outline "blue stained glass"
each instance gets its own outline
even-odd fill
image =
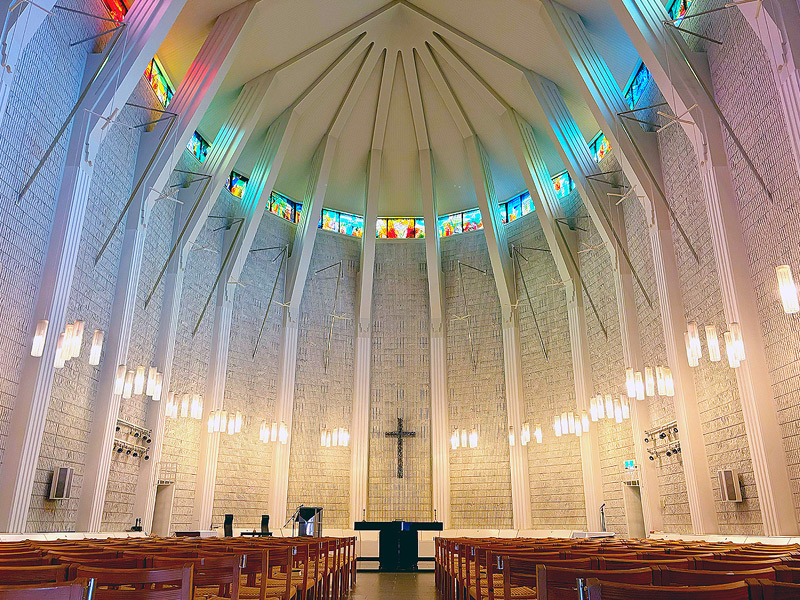
[[[463,232],[483,229],[482,217],[480,209],[475,209],[463,213]]]
[[[508,218],[507,203],[504,203],[499,206],[501,220],[505,225],[508,221]]]
[[[566,171],[552,178],[557,198],[561,199],[567,196],[570,192],[574,190],[574,183],[568,173]]]
[[[206,158],[210,148],[210,146],[206,140],[202,138],[199,133],[195,131],[189,141],[187,147],[198,160],[201,164]]]
[[[457,213],[452,215],[440,216],[438,220],[438,233],[440,237],[445,237],[462,232],[462,213]]]
[[[364,219],[360,216],[347,213],[339,213],[339,233],[356,237],[362,237],[364,228]]]
[[[521,198],[522,214],[525,215],[533,211],[534,209],[532,201],[529,192],[525,192],[519,197]]]
[[[243,198],[247,185],[248,179],[240,174],[232,171],[226,182],[226,188],[233,195],[239,198]]]
[[[641,63],[625,95],[627,101],[630,108],[634,107],[640,98],[645,88],[650,81],[651,75],[644,63]]]
[[[338,232],[339,230],[339,214],[338,212],[326,209],[323,209],[321,217],[320,228],[331,231]]]
[[[511,222],[522,216],[522,206],[520,198],[516,197],[507,203],[508,222]]]
[[[425,238],[425,226],[423,218],[415,218],[415,235],[414,237],[418,239]]]

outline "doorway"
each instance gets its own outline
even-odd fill
[[[646,538],[646,531],[644,519],[640,485],[635,484],[622,483],[624,507],[628,534],[629,538]]]
[[[175,488],[175,483],[161,484],[157,486],[152,525],[152,535],[164,537],[168,537],[170,528],[172,507],[173,503]]]

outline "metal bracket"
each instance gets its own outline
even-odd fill
[[[288,243],[284,247],[271,247],[267,248],[251,249],[250,252],[257,252],[281,248],[281,252],[272,260],[273,264],[278,257],[281,259],[277,271],[265,314],[258,334],[252,356],[254,358],[257,352],[266,322],[269,314],[276,290],[280,275],[288,254]]]
[[[520,255],[528,263],[528,259],[520,252],[520,249],[512,243],[511,247],[514,260],[514,266],[519,272],[530,308],[536,330],[538,335],[545,360],[549,360],[548,354],[533,306],[523,271],[519,262]],[[515,278],[515,286],[516,284],[516,276]]]

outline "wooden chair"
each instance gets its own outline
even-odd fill
[[[180,567],[153,569],[122,569],[102,568],[79,566],[76,571],[78,577],[94,579],[95,583],[94,600],[191,600],[193,590],[192,565],[187,564]]]
[[[767,580],[759,580],[763,600],[797,600],[800,596],[800,585],[791,583],[766,581]]]
[[[577,569],[539,565],[537,569],[536,587],[538,600],[575,600],[578,596],[576,580],[581,579],[587,580],[591,578],[596,578],[608,581],[642,585],[649,585],[653,583],[653,570],[650,568],[604,571],[585,569]]]
[[[30,585],[42,583],[56,583],[68,581],[74,578],[69,565],[43,565],[39,566],[30,566],[0,567],[0,585]]]
[[[239,600],[239,591],[242,560],[242,555],[231,555],[227,556],[209,555],[192,558],[172,557],[168,555],[163,556],[157,555],[152,558],[153,568],[176,567],[186,565],[194,566],[193,581],[194,596],[199,592],[207,596],[209,600],[219,600],[223,598],[228,598],[232,600]]]
[[[697,559],[694,568],[699,570],[716,571],[743,571],[767,568],[782,564],[781,559],[775,559],[760,561],[738,561],[719,559]]]
[[[588,580],[588,600],[751,600],[751,585],[760,590],[758,582],[749,585],[748,582],[737,582],[728,584],[708,586],[676,587],[646,586],[612,582],[606,582],[593,578]]]
[[[716,585],[753,579],[776,580],[776,573],[774,569],[770,568],[742,571],[715,571],[674,569],[667,566],[654,567],[654,584],[662,586],[695,586]]]
[[[25,566],[50,565],[54,564],[55,560],[53,556],[39,556],[41,557],[18,558],[4,558],[0,559],[0,567]]]
[[[83,579],[65,583],[55,583],[24,586],[0,586],[0,600],[92,600],[89,581]]]
[[[684,569],[694,568],[694,559],[685,557],[676,559],[663,559],[641,560],[619,559],[600,557],[596,559],[598,569],[606,570],[621,569],[631,569],[661,565],[668,566],[673,568]]]
[[[772,568],[776,575],[775,580],[781,582],[800,584],[800,569],[788,567],[783,565],[778,565]]]

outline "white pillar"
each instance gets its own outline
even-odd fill
[[[691,123],[680,123],[698,156],[724,312],[728,324],[740,323],[746,358],[735,370],[765,535],[797,535],[800,530],[795,513],[781,431],[778,420],[754,287],[749,268],[750,260],[742,233],[738,203],[726,154],[722,125],[711,100],[707,97],[683,60],[675,42],[664,29],[662,22],[668,15],[658,0],[611,0],[611,5],[675,114],[682,114],[695,103],[699,107],[691,113]],[[703,58],[696,53],[691,56],[699,73],[710,89],[710,76]],[[678,34],[684,53],[689,50]]]
[[[0,500],[0,530],[24,532],[53,379],[56,341],[65,324],[67,307],[87,204],[92,175],[92,163],[101,141],[102,121],[90,114],[85,129],[81,118],[75,122],[70,137],[44,269],[32,321],[34,325],[43,318],[50,322],[43,357],[24,356],[22,363],[20,385],[12,414],[6,450],[0,472],[0,482],[8,492]],[[122,108],[181,8],[186,0],[172,0],[160,3],[155,0],[143,0],[135,5],[126,18],[128,25],[126,49],[117,44],[108,60],[105,69],[87,97],[85,105],[100,114],[111,114]],[[86,62],[84,81],[95,72],[99,58],[92,55]],[[113,86],[107,76],[110,65],[117,65],[118,78]]]
[[[668,364],[672,372],[675,385],[674,405],[683,451],[682,456],[692,523],[694,533],[716,533],[718,529],[713,491],[700,421],[693,375],[683,348],[685,318],[671,228],[658,189],[650,176],[656,177],[663,191],[657,143],[652,134],[646,134],[639,126],[629,128],[636,141],[636,147],[622,131],[617,113],[628,110],[623,95],[602,57],[596,51],[579,15],[552,0],[543,0],[543,15],[552,25],[556,35],[578,70],[585,98],[592,112],[614,149],[629,182],[644,194],[643,204],[650,217],[651,241]]]

